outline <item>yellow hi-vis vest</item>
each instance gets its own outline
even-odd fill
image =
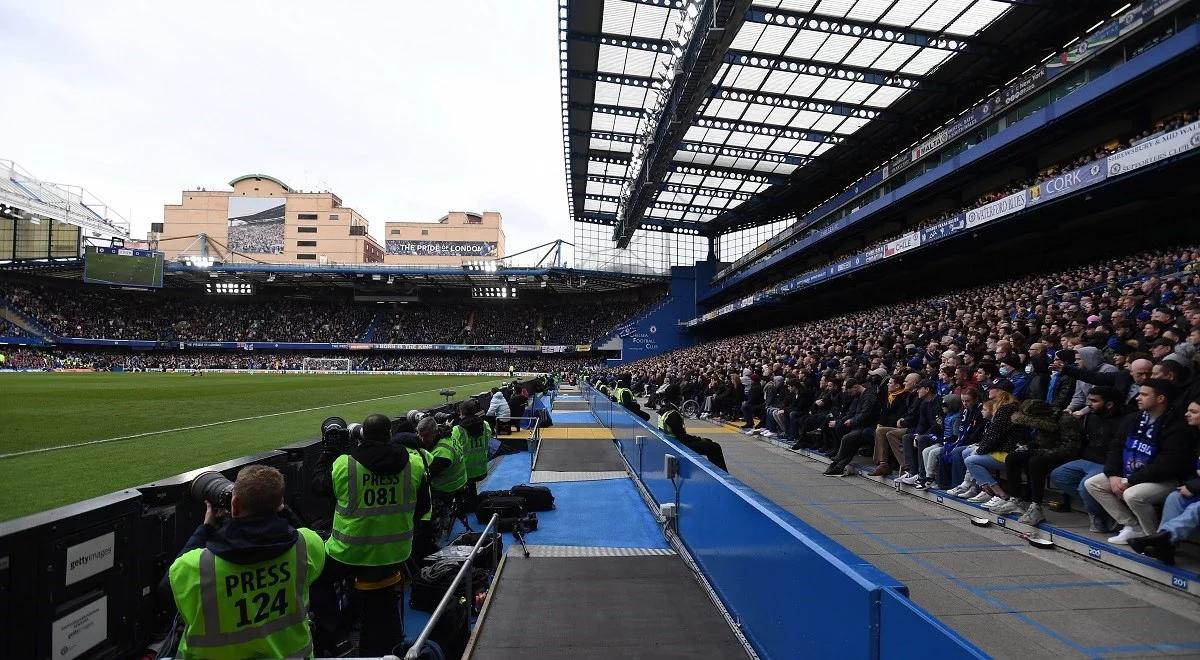
[[[443,493],[453,493],[463,488],[467,481],[466,466],[464,460],[463,450],[456,440],[451,437],[440,438],[436,445],[430,453],[433,459],[444,458],[451,462],[450,467],[431,479],[431,485],[434,490]]]
[[[671,410],[659,416],[658,423],[658,428],[674,439],[674,435],[666,424],[666,421],[669,416],[676,415],[680,415],[676,410]]]
[[[492,437],[492,429],[486,421],[482,423],[483,428],[479,436],[471,436],[464,427],[457,425],[452,428],[452,440],[457,443],[463,453],[467,479],[476,479],[486,476],[487,470],[488,445]]]
[[[626,405],[635,401],[632,391],[627,388],[619,387],[614,390],[615,401],[619,404]]]
[[[314,530],[298,529],[295,545],[275,558],[249,564],[238,564],[224,560],[206,548],[197,548],[178,557],[169,569],[169,580],[176,605],[185,623],[184,634],[179,644],[178,657],[220,660],[266,657],[308,657],[314,652],[306,615],[309,599],[309,587],[323,571],[326,554],[320,538]]]
[[[424,478],[424,464],[410,459],[403,471],[396,475],[377,475],[348,455],[337,457],[332,467],[333,485],[336,501],[331,535],[326,544],[328,554],[342,563],[357,566],[383,566],[404,562],[411,554],[415,509],[420,486]]]

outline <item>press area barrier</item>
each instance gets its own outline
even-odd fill
[[[676,513],[671,529],[756,654],[761,658],[828,657],[889,658],[907,657],[918,648],[924,657],[985,658],[989,656],[909,600],[907,587],[733,477],[712,466],[707,459],[686,448],[586,384],[582,387],[596,420],[610,428],[631,471],[656,506],[675,504]],[[675,456],[675,478],[667,477],[667,455]]]
[[[140,657],[146,648],[169,630],[173,604],[161,602],[156,593],[159,581],[204,517],[205,505],[191,498],[190,483],[201,473],[216,470],[232,481],[244,466],[260,464],[278,468],[285,477],[285,502],[309,528],[327,529],[332,525],[333,499],[312,494],[310,487],[321,465],[322,441],[315,439],[189,471],[142,485],[0,524],[0,658],[71,660],[82,657],[102,659]],[[432,408],[428,412],[451,412],[458,402]],[[534,390],[535,380],[520,383]],[[471,398],[491,398],[486,392]]]

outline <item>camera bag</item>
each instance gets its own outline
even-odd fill
[[[533,512],[543,512],[555,509],[554,500],[554,496],[549,488],[545,486],[541,486],[525,485],[523,484],[512,487],[511,491],[512,495],[523,498],[525,502],[524,506],[525,510]]]
[[[450,559],[437,562],[420,570],[412,579],[409,604],[414,609],[429,612],[434,611],[461,568],[463,561]],[[488,572],[480,566],[474,566],[470,576],[474,594],[487,588]],[[463,589],[460,583],[459,590]]]
[[[516,497],[506,492],[502,495],[495,495],[480,493],[475,513],[477,520],[480,524],[486,524],[494,514],[498,514],[500,518],[514,518],[523,515],[525,511],[523,498]]]
[[[497,566],[503,553],[504,546],[502,536],[498,533],[489,533],[485,540],[480,546],[479,552],[476,556],[475,561],[476,566],[490,570],[494,570]],[[481,532],[464,532],[450,542],[451,546],[473,547],[480,538]]]

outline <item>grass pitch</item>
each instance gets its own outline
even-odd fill
[[[444,402],[437,390],[447,387],[458,390],[457,398],[482,391],[502,380],[479,375],[433,376],[248,374],[118,373],[72,374],[0,374],[0,455],[0,520],[6,520],[71,503],[223,461],[319,436],[319,422],[333,414],[357,422],[375,411],[393,416]]]

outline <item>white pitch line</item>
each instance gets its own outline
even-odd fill
[[[130,435],[57,446],[32,449],[15,452],[0,454],[0,460],[34,454],[81,447],[184,431],[193,430],[240,422],[352,405],[381,400],[435,392],[446,388],[437,388],[428,390],[370,398],[356,401],[325,405],[307,408],[220,421],[185,427],[139,433]],[[497,382],[494,379],[459,385],[453,387],[467,387],[480,384]]]

